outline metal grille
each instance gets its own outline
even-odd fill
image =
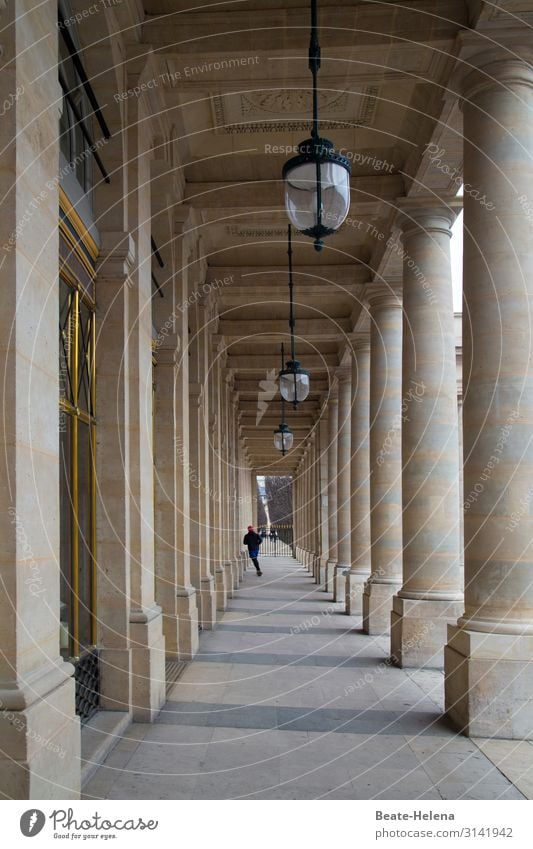
[[[87,722],[97,711],[99,707],[100,689],[100,681],[99,660],[97,652],[89,652],[78,660],[75,665],[75,697],[76,713],[80,718],[82,723]]]
[[[261,528],[257,531],[262,537],[263,541],[258,554],[261,556],[288,557],[293,556],[293,526],[286,524],[276,524],[267,529]]]

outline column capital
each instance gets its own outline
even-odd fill
[[[377,310],[385,308],[402,308],[402,296],[400,284],[394,283],[389,284],[382,282],[376,282],[369,285],[365,290],[364,295],[364,299],[371,313],[375,313]]]
[[[162,366],[169,366],[176,367],[179,350],[179,346],[173,345],[171,340],[167,337],[165,345],[157,345],[154,350],[157,360],[157,367]]]
[[[395,222],[401,229],[403,238],[422,233],[428,234],[439,233],[446,235],[451,238],[451,228],[463,205],[462,198],[425,198],[414,197],[412,198],[399,198],[396,203],[398,211]]]
[[[371,346],[369,333],[354,333],[349,336],[350,346],[353,353],[361,352],[366,351],[370,351],[370,346]]]
[[[484,91],[493,90],[504,90],[515,85],[526,85],[533,88],[533,48],[531,44],[531,30],[523,24],[518,27],[511,27],[483,30],[482,32],[466,31],[459,34],[461,50],[457,65],[448,86],[449,90],[461,98],[460,107],[463,108],[464,103]]]
[[[136,253],[135,248],[135,241],[130,233],[122,231],[103,231],[101,235],[101,245],[97,265],[97,275],[102,279],[108,280],[114,278],[122,282],[134,269]]]
[[[351,382],[351,368],[347,366],[344,366],[338,369],[335,372],[339,385],[344,385]]]
[[[202,391],[202,384],[198,383],[190,382],[189,385],[189,397],[196,397],[199,402]]]

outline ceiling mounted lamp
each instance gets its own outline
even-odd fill
[[[320,50],[317,27],[317,0],[311,0],[311,35],[309,49],[309,67],[313,76],[313,120],[310,138],[299,144],[297,156],[290,159],[283,167],[283,178],[285,185],[285,204],[288,217],[294,227],[305,235],[314,238],[315,250],[320,251],[323,246],[323,238],[332,234],[342,225],[349,211],[350,199],[350,179],[351,167],[348,159],[335,151],[332,141],[319,136],[317,78],[320,65]]]
[[[291,348],[291,358],[282,369],[279,374],[280,380],[280,392],[283,399],[295,407],[307,398],[310,388],[310,376],[308,371],[302,368],[296,359],[295,350],[295,339],[294,332],[295,326],[293,296],[291,227],[289,223],[288,230],[289,283],[289,321]]]
[[[291,450],[293,443],[293,433],[289,426],[285,422],[285,416],[284,407],[285,399],[282,394],[281,405],[281,418],[282,420],[278,428],[274,433],[274,447],[281,452],[284,457],[286,452]],[[284,347],[282,343],[281,348],[281,360],[282,372],[284,365]]]

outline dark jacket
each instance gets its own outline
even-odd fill
[[[250,549],[254,549],[259,547],[262,543],[262,537],[254,531],[250,531],[244,536],[243,543],[245,545]]]

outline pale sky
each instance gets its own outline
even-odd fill
[[[451,252],[452,278],[454,308],[454,312],[462,312],[462,266],[463,244],[463,212],[461,211],[454,224],[452,230],[452,236],[450,248]]]

